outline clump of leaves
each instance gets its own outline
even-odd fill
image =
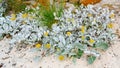
[[[38,17],[40,14],[41,17],[37,19],[41,19],[39,20],[42,21],[42,25],[47,26],[50,28],[51,28],[52,24],[56,23],[56,21],[54,13],[55,13],[57,17],[60,17],[62,15],[63,9],[64,7],[62,3],[58,4],[60,5],[56,7],[56,4],[54,2],[53,4],[46,7],[47,6],[40,5],[40,9],[38,15],[39,13]]]
[[[88,60],[87,58],[89,64],[91,64],[95,61],[96,57],[91,55],[92,56],[88,56]]]
[[[0,34],[0,40],[2,40],[4,38],[3,35]]]
[[[7,0],[5,1],[7,5],[7,7],[5,13],[6,14],[8,14],[11,10],[13,13],[17,13],[25,10],[26,6],[27,5],[23,2],[26,0]]]
[[[95,44],[97,45],[93,46],[98,49],[105,50],[107,50],[109,46],[108,45],[107,43],[103,42],[99,42]]]
[[[83,51],[79,49],[78,48],[78,52],[76,57],[79,59],[80,59],[83,54]]]
[[[43,5],[41,8],[41,9],[40,13],[42,22],[43,22],[43,25],[50,27],[52,27],[50,26],[54,23],[55,19],[54,15],[55,9],[54,7],[50,7],[49,9],[45,9]]]
[[[0,0],[0,3],[2,3],[2,0]]]

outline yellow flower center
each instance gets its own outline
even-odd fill
[[[60,48],[57,48],[57,51],[60,51]]]
[[[12,17],[16,17],[16,14],[11,14]]]
[[[89,13],[89,14],[86,15],[89,17],[91,17],[93,15]]]
[[[58,57],[60,61],[64,60],[64,56],[62,55],[61,55]]]
[[[28,16],[27,12],[26,14],[25,12],[23,15],[22,13],[22,18],[27,18]]]
[[[10,18],[11,22],[12,21],[16,20],[16,18]]]
[[[89,41],[92,45],[95,41],[96,40],[91,39]]]
[[[68,32],[66,33],[68,37],[69,36],[71,35],[71,32]]]
[[[66,20],[69,22],[71,22],[71,19],[69,18]]]
[[[48,49],[52,46],[50,44],[47,44],[46,43],[45,48],[49,48]]]
[[[107,25],[108,28],[113,28],[113,23],[110,23],[108,24]]]
[[[48,36],[48,32],[44,32],[44,36]]]
[[[81,26],[81,32],[84,33],[85,33],[85,29],[86,27],[85,26]]]
[[[72,17],[71,22],[74,23],[75,21],[74,17],[73,19]]]
[[[15,14],[11,14],[11,16],[10,20],[12,21],[16,20],[16,15]]]
[[[22,24],[26,24],[28,22],[24,22],[23,20]]]
[[[83,29],[80,31],[83,33],[85,33],[85,30]]]
[[[113,12],[110,16],[110,18],[114,19],[113,18],[115,17],[115,14]]]
[[[85,40],[85,36],[82,36],[81,39],[84,40]]]
[[[70,22],[74,23],[75,21],[75,19],[73,18],[68,18],[67,21]]]
[[[34,46],[37,48],[40,48],[42,45],[38,43]]]

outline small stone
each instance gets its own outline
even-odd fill
[[[11,57],[5,57],[1,59],[5,60]]]
[[[15,63],[13,64],[12,65],[12,66],[16,66],[16,63]]]
[[[4,64],[2,62],[0,65],[0,68],[2,68]]]
[[[41,66],[38,68],[43,68]]]

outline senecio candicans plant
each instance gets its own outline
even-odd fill
[[[96,58],[100,56],[100,51],[103,50],[103,51],[107,50],[110,45],[114,39],[116,37],[112,28],[113,28],[115,17],[114,11],[110,11],[110,10],[106,8],[96,7],[92,6],[94,5],[89,5],[86,7],[85,7],[81,5],[73,11],[71,8],[65,9],[64,9],[62,14],[60,17],[56,16],[56,13],[54,13],[55,18],[58,22],[51,25],[51,29],[45,26],[39,26],[38,23],[42,23],[42,21],[40,21],[36,20],[36,17],[40,18],[36,15],[40,12],[37,10],[33,12],[35,13],[30,13],[30,14],[22,12],[18,14],[11,14],[10,16],[0,17],[0,36],[3,36],[3,34],[9,34],[11,35],[10,44],[13,45],[17,43],[23,43],[31,45],[35,45],[35,48],[32,49],[40,51],[41,55],[41,57],[45,56],[53,54],[55,54],[57,55],[59,60],[63,60],[67,57],[72,59],[74,60],[78,58],[78,59],[84,54],[85,54],[89,57],[87,59],[89,64],[92,64]]]

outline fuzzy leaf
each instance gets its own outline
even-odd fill
[[[59,38],[60,42],[61,42],[65,45],[66,44],[65,39],[64,37],[60,35]]]
[[[0,0],[0,3],[2,3],[2,0]]]
[[[36,52],[40,50],[36,48],[32,48],[31,47],[30,52]]]
[[[89,64],[91,64],[95,61],[96,57],[94,56],[89,56],[87,60]]]
[[[42,59],[41,58],[40,56],[36,56],[32,59],[36,62],[38,62]]]
[[[73,57],[72,61],[75,65],[77,59]]]
[[[96,48],[104,50],[107,50],[108,48],[108,44],[104,42],[99,42],[95,45],[95,49]]]
[[[80,59],[80,58],[83,54],[83,51],[79,49],[77,54],[77,58]]]
[[[85,47],[79,43],[74,43],[75,47],[76,45],[78,49],[83,50],[85,49]]]
[[[4,38],[3,35],[0,34],[0,40],[2,40]]]

